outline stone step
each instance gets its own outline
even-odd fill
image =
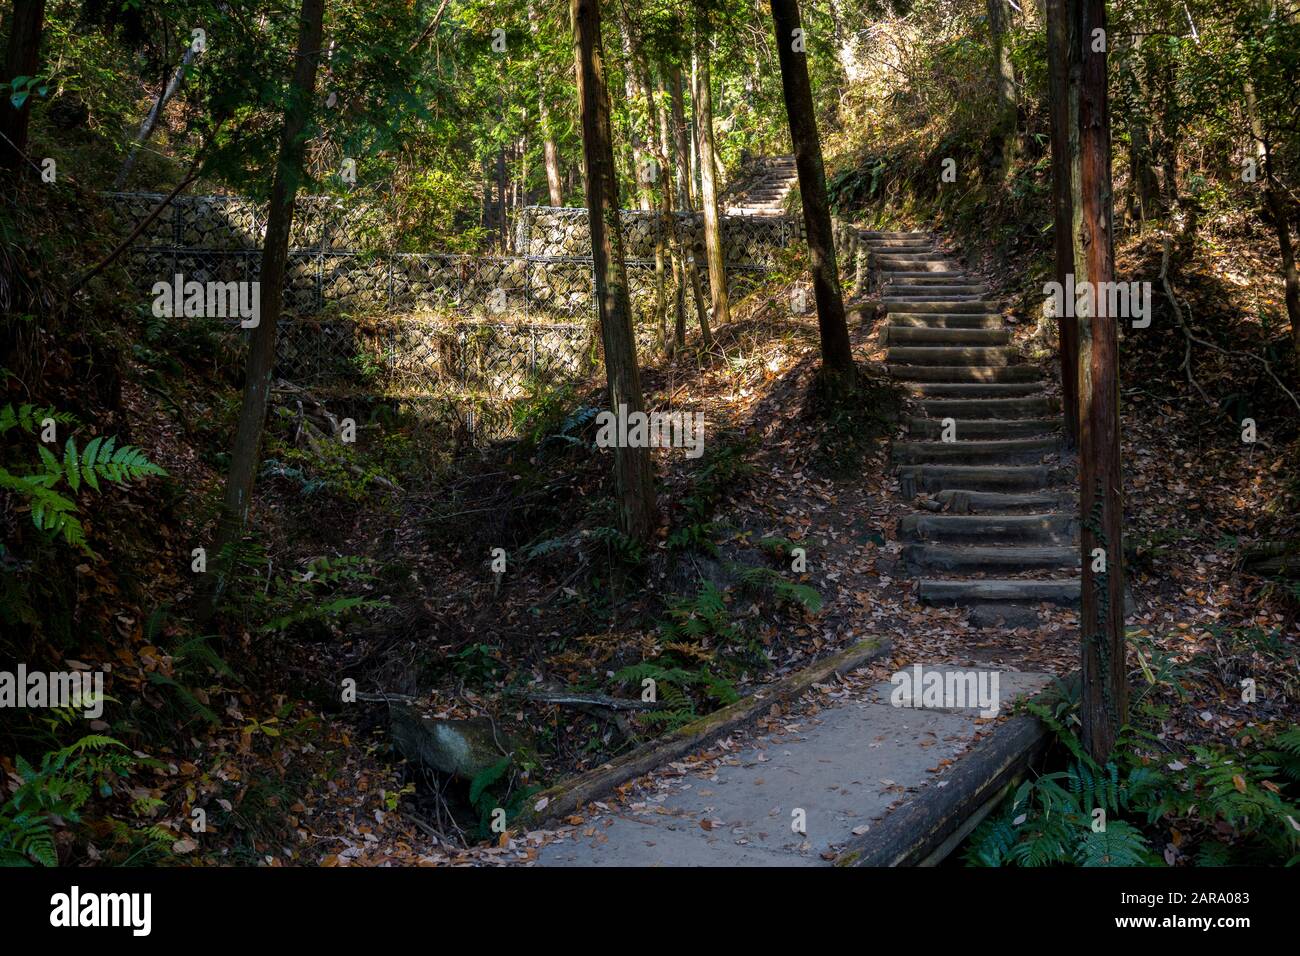
[[[919,490],[935,495],[947,490],[981,491],[1006,493],[1039,491],[1049,486],[1052,471],[1044,465],[981,466],[951,465],[913,465],[899,467],[897,471],[902,495],[908,499],[914,498]]]
[[[1061,425],[1060,418],[990,419],[965,419],[953,416],[945,416],[937,418],[909,417],[907,423],[911,437],[937,439],[942,435],[944,417],[952,418],[954,422],[954,432],[958,443],[983,439],[1003,440],[1030,436],[1049,435],[1057,431]]]
[[[1012,366],[1019,362],[1021,356],[1016,349],[1006,346],[981,347],[931,345],[927,346],[894,346],[887,350],[886,362],[890,365],[917,365],[953,367],[986,366]]]
[[[890,312],[888,316],[888,325],[896,327],[902,326],[930,328],[1003,328],[1005,324],[1002,315],[995,313],[975,313],[957,314]]]
[[[933,605],[1008,604],[1033,604],[1048,603],[1066,606],[1078,606],[1081,587],[1079,578],[1060,580],[981,579],[961,580],[923,579],[918,582],[918,597],[923,604]]]
[[[880,345],[941,345],[958,346],[962,345],[995,346],[1007,345],[1011,339],[1011,332],[1005,329],[985,328],[933,328],[921,326],[907,326],[881,325],[879,339]]]
[[[979,399],[953,398],[949,399],[926,399],[918,402],[916,406],[932,419],[948,418],[986,420],[992,419],[1007,420],[1044,420],[1058,409],[1057,402],[1047,397],[1028,398],[1020,397],[1004,398],[990,397]]]
[[[875,256],[896,257],[904,257],[916,255],[938,256],[943,254],[934,248],[932,243],[926,242],[894,242],[886,244],[880,241],[867,240],[865,244],[868,250]]]
[[[1077,513],[1077,498],[1071,493],[1034,492],[1016,493],[987,492],[950,489],[933,494],[933,498],[944,506],[951,514],[1000,514],[1026,512],[1060,511],[1070,513]]]
[[[958,439],[952,442],[936,441],[910,441],[893,443],[892,461],[899,465],[938,463],[967,464],[1023,463],[1040,461],[1044,455],[1058,451],[1061,444],[1056,436],[983,440],[973,438],[963,439],[958,426]]]
[[[905,565],[912,574],[936,571],[954,573],[1002,573],[1038,570],[1075,570],[1081,566],[1080,549],[1066,546],[1008,547],[969,547],[928,544],[911,544],[904,547],[902,557]]]
[[[887,365],[888,370],[892,377],[904,382],[989,384],[1038,382],[1041,378],[1041,371],[1033,365],[992,366],[899,365]]]
[[[1065,545],[1077,543],[1078,523],[1074,515],[1059,513],[1051,513],[1016,515],[963,515],[922,513],[906,515],[898,521],[898,539],[907,542],[929,541],[940,542],[961,542],[969,544],[993,544],[1001,542],[1022,542]]]
[[[1043,383],[1027,382],[956,383],[948,382],[903,382],[903,386],[910,394],[927,399],[973,399],[1019,397],[1034,397],[1043,391]]]

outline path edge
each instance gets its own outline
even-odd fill
[[[893,644],[888,638],[870,638],[856,643],[848,648],[761,688],[735,702],[596,768],[567,778],[530,799],[528,809],[520,815],[519,823],[535,828],[542,822],[572,813],[584,804],[626,782],[712,742],[723,735],[753,721],[773,704],[797,698],[814,685],[841,673],[847,673],[888,652]]]
[[[958,759],[944,779],[946,786],[940,787],[931,781],[911,802],[889,812],[880,823],[846,845],[832,865],[842,867],[932,866],[941,861],[972,828],[1012,789],[1047,748],[1052,736],[1048,728],[1035,716],[1024,714],[1010,717]]]

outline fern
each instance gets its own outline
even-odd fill
[[[1088,827],[1075,849],[1074,856],[1076,864],[1083,867],[1113,866],[1124,867],[1147,865],[1151,862],[1150,847],[1141,832],[1125,821],[1116,820],[1108,823],[1103,831],[1095,831]]]

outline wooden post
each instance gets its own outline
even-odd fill
[[[1079,320],[1080,494],[1082,561],[1081,615],[1082,659],[1081,721],[1084,746],[1095,760],[1105,763],[1128,716],[1128,700],[1124,606],[1123,526],[1119,397],[1118,317],[1108,315],[1108,295],[1096,294],[1091,314]],[[1079,245],[1082,256],[1076,267],[1098,292],[1114,281],[1110,121],[1108,108],[1105,0],[1077,0],[1079,76],[1078,119],[1080,224]]]

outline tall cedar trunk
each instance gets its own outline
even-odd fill
[[[716,174],[716,156],[712,113],[709,38],[703,29],[697,29],[696,41],[699,46],[697,64],[696,85],[693,96],[697,134],[706,253],[712,310],[711,323],[720,325],[729,322],[729,299],[726,280],[724,253],[721,239]]]
[[[1280,194],[1274,174],[1272,151],[1260,116],[1253,83],[1248,78],[1244,81],[1245,101],[1259,172],[1263,179],[1264,200],[1277,238],[1285,287],[1285,302],[1293,337],[1294,362],[1300,372],[1300,272],[1298,272],[1288,219],[1288,209],[1285,197]]]
[[[10,82],[18,76],[34,76],[38,73],[45,0],[14,0],[3,80]],[[26,165],[24,155],[27,148],[30,114],[34,97],[29,95],[20,107],[14,108],[8,96],[0,97],[0,169],[16,170]]]
[[[683,78],[680,66],[673,65],[671,72],[670,92],[672,116],[672,136],[674,149],[677,202],[678,212],[694,213],[691,154],[693,139],[685,118]],[[680,295],[690,294],[704,345],[711,346],[711,333],[694,246],[685,249],[683,264],[687,279],[687,288],[680,291]],[[683,302],[682,311],[683,319],[675,334],[679,346],[684,345],[686,332],[684,322],[685,306]]]
[[[1072,201],[1071,197],[1069,133],[1071,117],[1070,102],[1068,20],[1067,0],[1046,0],[1046,18],[1051,136],[1051,166],[1053,173],[1053,201],[1055,256],[1055,280],[1064,290],[1069,275],[1074,272]],[[1078,444],[1078,326],[1075,320],[1057,316],[1064,431],[1067,442],[1072,448]]]
[[[113,190],[121,190],[127,181],[138,159],[140,148],[150,138],[163,111],[169,102],[179,90],[188,68],[198,54],[192,43],[187,47],[179,65],[168,82],[158,96],[136,135],[135,139],[115,178],[113,185]]]
[[[585,171],[587,208],[591,235],[595,286],[611,410],[618,414],[624,407],[629,413],[644,411],[637,361],[621,234],[619,206],[601,36],[599,0],[570,0]],[[620,531],[637,541],[648,541],[659,522],[649,448],[614,447]]]
[[[1103,764],[1111,752],[1120,728],[1127,722],[1128,696],[1125,650],[1122,482],[1121,474],[1118,357],[1118,317],[1106,315],[1108,295],[1097,295],[1093,314],[1080,321],[1079,369],[1080,399],[1080,498],[1082,565],[1081,605],[1082,669],[1081,715],[1083,743],[1090,755]],[[1081,216],[1080,243],[1085,276],[1097,290],[1114,281],[1110,122],[1108,109],[1107,54],[1093,49],[1093,30],[1106,30],[1105,0],[1070,0],[1078,4],[1080,75],[1078,115]],[[1104,556],[1104,571],[1093,571],[1095,548]]]
[[[656,116],[659,128],[659,143],[664,155],[663,185],[661,209],[661,228],[667,237],[673,284],[673,326],[671,334],[664,339],[665,351],[670,355],[684,343],[686,320],[686,283],[685,258],[675,213],[679,201],[676,195],[677,178],[675,157],[671,155],[673,138],[667,102],[668,96],[662,71],[656,73]]]
[[[496,210],[499,246],[502,250],[506,250],[508,239],[507,193],[507,167],[504,146],[498,148],[496,158],[497,203]]]
[[[325,0],[302,0],[296,58],[269,205],[260,272],[260,323],[252,331],[246,367],[243,399],[231,456],[231,463],[215,543],[217,569],[202,612],[205,617],[215,611],[230,571],[228,549],[243,532],[249,510],[271,386],[295,198],[302,176],[307,140],[305,133],[311,111],[322,38]]]
[[[805,52],[795,51],[795,31],[800,29],[800,16],[796,0],[770,0],[781,72],[783,93],[797,167],[819,325],[823,369],[832,375],[845,375],[852,372],[854,365],[838,274],[821,147],[815,118]]]
[[[1018,121],[1014,69],[1009,48],[1006,42],[1007,22],[1008,16],[1004,0],[987,0],[986,6],[993,55],[998,104],[995,132],[999,154],[999,178],[1006,178],[1010,173],[1015,158],[1016,136]]]

